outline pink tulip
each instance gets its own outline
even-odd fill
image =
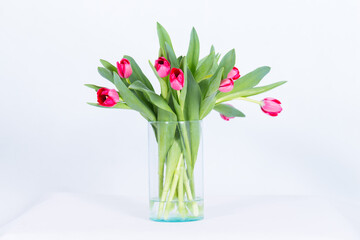
[[[269,97],[262,100],[261,108],[263,112],[269,115],[274,117],[278,115],[282,110],[281,103],[279,100]]]
[[[235,67],[233,67],[233,68],[229,73],[227,76],[227,78],[232,78],[234,81],[238,79],[239,77],[240,79],[240,74],[238,69]]]
[[[129,78],[131,76],[132,72],[131,63],[130,65],[130,61],[124,58],[119,62],[117,62],[117,67],[119,76],[122,78]]]
[[[161,78],[163,78],[169,75],[170,71],[170,63],[163,57],[159,57],[155,62],[155,68]]]
[[[226,121],[230,121],[228,120],[235,118],[233,117],[228,117],[224,115],[220,114],[221,118]]]
[[[184,84],[184,74],[182,70],[177,68],[172,68],[170,74],[170,83],[171,87],[175,90],[181,90],[183,88]]]
[[[232,90],[234,86],[234,83],[232,79],[230,78],[225,78],[227,79],[223,79],[220,84],[219,91],[224,92],[228,92]]]
[[[114,89],[100,88],[97,92],[97,97],[99,105],[106,107],[110,107],[114,106],[118,101],[119,103],[119,96],[116,90]]]
[[[220,116],[223,120],[228,121],[231,119],[235,118],[233,117],[228,117],[222,114],[220,114]],[[225,104],[231,106],[233,105],[230,104]]]

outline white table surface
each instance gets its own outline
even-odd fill
[[[127,197],[59,193],[51,195],[37,204],[15,220],[0,229],[0,240],[7,240],[74,240],[98,240],[167,239],[243,239],[250,240],[257,239],[296,240],[300,239],[313,240],[333,239],[344,240],[360,239],[360,205],[350,202],[317,197],[285,196],[251,196],[215,197],[207,196],[205,203],[205,219],[201,221],[182,223],[159,223],[148,220],[147,213],[148,207],[145,197],[131,198]]]

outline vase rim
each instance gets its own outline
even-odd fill
[[[180,123],[195,122],[202,122],[202,120],[186,120],[184,121],[148,121],[149,124],[160,123],[164,124],[165,122],[165,124]]]

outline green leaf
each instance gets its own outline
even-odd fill
[[[286,83],[288,81],[280,81],[275,83],[263,86],[244,90],[237,93],[238,96],[241,97],[246,97],[256,95],[270,90]]]
[[[172,110],[171,112],[167,110],[165,110],[161,108],[159,108],[158,110],[157,117],[158,115],[157,121],[162,122],[176,122],[178,120],[176,115]]]
[[[215,56],[215,52],[213,51],[211,51],[209,55],[205,58],[203,62],[199,64],[194,77],[197,82],[199,82],[204,79],[205,79],[206,76],[210,74],[209,73],[213,65]]]
[[[201,126],[199,121],[190,121],[189,124],[190,139],[191,151],[191,157],[192,169],[194,169],[197,158],[200,141],[201,130]]]
[[[153,90],[153,86],[152,85],[145,75],[144,75],[142,71],[136,62],[131,56],[125,55],[124,54],[124,58],[128,59],[131,65],[132,69],[132,75],[129,77],[130,83],[134,82],[138,80],[139,80],[145,84],[149,89]],[[140,100],[150,108],[152,108],[152,107],[151,103],[149,103],[147,98],[141,92],[135,91],[135,93]],[[122,79],[125,85],[128,86],[128,84],[126,80],[124,79]]]
[[[282,85],[287,82],[285,81],[281,81],[275,83],[259,87],[252,88],[239,91],[218,100],[215,102],[219,103],[236,99],[240,97],[246,97],[255,95],[260,94]]]
[[[215,73],[218,68],[219,64],[218,66],[218,62],[219,60],[221,55],[219,53],[215,55],[214,61],[212,67],[209,72],[210,76]]]
[[[214,111],[215,110],[221,114],[226,116],[229,117],[245,117],[245,115],[243,113],[232,106],[225,104],[218,104],[214,107]]]
[[[166,169],[166,175],[168,176],[172,176],[176,168],[177,162],[178,164],[179,157],[181,154],[181,149],[180,145],[178,141],[174,141],[174,142],[169,150],[169,151],[166,164],[167,168]]]
[[[210,52],[214,52],[215,54],[215,49],[214,45],[211,45]]]
[[[208,96],[218,91],[220,85],[221,79],[222,81],[221,75],[223,75],[224,69],[225,68],[219,66],[218,70],[210,79],[210,83],[209,88],[207,93],[207,97]]]
[[[102,88],[104,87],[96,86],[98,85],[88,84],[83,84],[86,86],[93,89],[97,92],[97,91]]]
[[[181,109],[183,110],[185,107],[185,103],[187,92],[188,80],[188,76],[187,57],[184,57],[183,62],[184,60],[184,84],[183,88],[180,93],[180,100],[179,98]]]
[[[221,82],[224,68],[218,68],[215,74],[210,78],[200,82],[199,84],[201,88],[203,94],[203,98],[205,98],[217,92]]]
[[[119,102],[115,105],[111,107],[106,107],[102,106],[97,103],[88,103],[90,102],[86,103],[92,106],[101,107],[99,108],[115,109],[132,109],[125,103]]]
[[[185,114],[186,120],[199,120],[200,112],[201,96],[201,92],[200,88],[198,84],[194,79],[191,72],[188,68],[187,71],[187,93],[185,103],[186,108],[183,110],[185,110]]]
[[[150,100],[152,104],[158,107],[175,115],[175,114],[164,99],[153,91],[147,88],[143,83],[139,81],[134,81],[129,87],[129,89],[137,90],[142,92],[146,95],[147,95]]]
[[[102,59],[100,59],[101,64],[112,73],[114,70],[116,73],[117,69],[114,65],[113,65],[107,61]]]
[[[216,102],[216,97],[215,99],[216,93],[216,92],[211,95],[207,97],[201,102],[200,111],[200,119],[204,119],[211,111],[214,107]]]
[[[199,60],[198,64],[198,68],[197,66],[198,69],[200,65],[205,61],[208,56],[208,55]],[[210,50],[209,54],[211,54],[213,51],[215,55],[215,49],[213,45],[212,45],[210,49]]]
[[[269,73],[271,68],[267,66],[265,66],[263,67],[257,68],[257,69],[247,74],[234,82],[234,88],[235,90],[239,90],[251,88],[256,86],[263,78],[263,77]]]
[[[165,42],[167,42],[171,48],[172,50],[173,48],[172,43],[170,37],[168,33],[165,29],[161,24],[157,22],[157,32],[159,40],[160,47],[164,53],[166,49],[165,46]]]
[[[172,93],[171,96],[172,103],[174,107],[178,120],[179,121],[185,121],[185,118],[182,110],[180,105],[177,101],[175,96]]]
[[[112,77],[112,72],[111,72],[107,69],[102,67],[98,67],[98,71],[101,76],[113,83],[114,83],[113,76]]]
[[[216,64],[218,62],[221,56],[220,52],[219,54],[218,52],[215,56],[215,58]]]
[[[194,75],[196,70],[199,59],[200,47],[199,39],[196,31],[195,28],[192,28],[190,39],[190,41],[187,54],[187,59],[189,68]]]
[[[167,59],[170,61],[172,69],[173,67],[178,68],[180,67],[178,60],[176,57],[175,53],[171,46],[166,42],[165,43],[165,51],[166,49]]]
[[[224,70],[222,79],[226,78],[229,72],[231,71],[235,64],[235,51],[236,50],[232,49],[224,56],[219,64],[219,67],[217,68],[222,68],[223,66]]]
[[[129,60],[130,63],[132,68],[132,74],[129,78],[131,83],[135,81],[139,80],[147,86],[150,90],[154,90],[153,86],[152,85],[148,79],[144,74],[137,63],[136,62],[131,56],[125,55],[124,54],[124,58],[128,60]]]
[[[177,60],[180,64],[180,67],[184,67],[182,65],[182,61],[184,57],[185,56],[179,56],[177,59]]]
[[[168,87],[165,79],[161,78],[153,65],[149,59],[149,64],[154,73],[158,80],[160,85],[161,90],[161,94],[164,99],[166,99],[168,92]]]
[[[257,85],[270,70],[270,67],[265,66],[263,67],[257,68],[257,69],[249,73],[235,81],[234,82],[234,87],[232,91],[228,92],[221,92],[216,96],[217,100],[218,103],[226,101],[228,101],[237,97],[238,93],[238,92],[243,91],[243,90],[252,88]]]
[[[222,68],[218,68],[212,77],[203,81],[198,84],[205,89],[201,89],[206,92],[204,93],[203,91],[203,98],[204,98],[201,103],[200,112],[200,119],[202,119],[206,117],[211,111],[214,107],[216,102],[216,96],[222,77],[224,69],[222,66]]]
[[[189,133],[188,135],[186,130],[182,130],[182,134],[184,139],[184,143],[186,147],[190,142],[190,148],[187,148],[185,155],[185,159],[187,164],[191,164],[193,170],[193,168],[197,158],[197,154],[199,146],[200,140],[200,126],[198,121],[192,121],[195,120],[200,120],[201,91],[198,84],[195,80],[189,68],[188,67],[186,71],[187,79],[187,91],[186,95],[184,112],[185,116],[185,119],[190,121],[188,127]],[[190,153],[191,159],[189,159],[188,153]],[[192,170],[190,170],[190,171],[192,175]]]
[[[158,166],[159,188],[159,194],[162,193],[164,177],[164,172],[165,162],[167,154],[175,139],[175,133],[177,125],[176,122],[170,123],[166,121],[177,121],[172,119],[172,114],[164,110],[159,109],[158,114],[158,122],[154,123],[150,123],[156,128],[157,132],[158,152]],[[167,171],[169,166],[166,166]]]
[[[116,72],[114,72],[114,83],[117,89],[119,90],[120,94],[123,98],[129,107],[139,112],[149,121],[156,121],[156,116],[155,116],[153,111],[136,96],[132,91],[128,89],[124,83],[122,81]]]
[[[164,49],[160,47],[159,50],[158,57],[166,57],[166,54]]]

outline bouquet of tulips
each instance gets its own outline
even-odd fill
[[[88,103],[94,106],[107,108],[130,109],[137,111],[149,122],[160,122],[153,128],[158,144],[158,158],[159,194],[160,204],[157,216],[166,218],[172,206],[166,207],[166,203],[172,201],[177,198],[179,202],[178,211],[183,216],[189,214],[196,216],[199,210],[194,200],[195,196],[193,177],[193,170],[195,166],[199,144],[199,128],[198,121],[203,119],[213,110],[217,111],[224,120],[228,121],[233,118],[245,116],[242,112],[226,102],[233,100],[242,100],[258,104],[263,112],[271,116],[277,116],[281,111],[280,101],[273,98],[266,98],[261,101],[254,100],[247,97],[268,91],[285,83],[282,81],[263,86],[257,86],[262,79],[270,70],[268,66],[261,67],[241,77],[239,70],[235,66],[235,49],[231,50],[222,57],[215,50],[212,46],[208,55],[200,59],[199,47],[200,43],[196,30],[193,28],[191,32],[189,47],[186,55],[176,55],[169,35],[162,25],[157,22],[157,30],[160,46],[158,59],[153,63],[148,61],[160,86],[161,93],[157,94],[154,90],[153,86],[132,57],[125,55],[115,66],[104,60],[99,60],[104,67],[99,67],[98,71],[100,75],[115,85],[116,90],[90,84],[85,85],[97,91],[97,103]],[[188,207],[181,203],[185,196],[188,201],[194,201]],[[181,124],[165,124],[169,122],[182,122],[189,121],[188,127]],[[181,179],[184,184],[178,184]]]

